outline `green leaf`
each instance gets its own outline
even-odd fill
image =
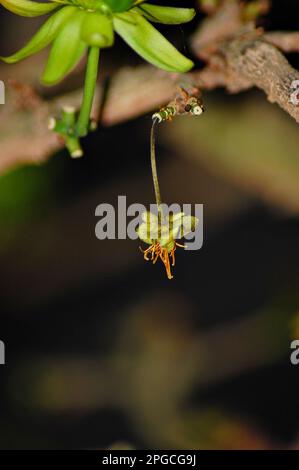
[[[101,48],[104,48],[112,46],[114,41],[114,36],[113,25],[112,20],[105,15],[96,11],[91,13],[87,13],[83,21],[82,25],[81,36],[82,40],[90,46],[97,46]]]
[[[46,85],[52,85],[62,80],[77,64],[83,55],[86,49],[86,45],[81,38],[81,28],[83,20],[88,13],[77,9],[76,13],[70,17],[58,34],[53,43],[46,67],[41,81]]]
[[[152,22],[167,24],[179,24],[186,23],[192,20],[196,13],[194,9],[188,8],[181,8],[158,6],[147,4],[147,3],[136,8],[145,18]]]
[[[43,15],[49,13],[61,5],[50,2],[52,3],[42,3],[36,2],[29,0],[0,0],[0,4],[1,4],[8,10],[18,15],[26,17],[34,17]]]
[[[114,27],[116,31],[128,44],[133,49],[146,60],[156,66],[168,71],[175,72],[187,72],[194,66],[193,62],[178,52],[174,46],[144,18],[136,12],[131,11],[119,14],[113,16]]]
[[[48,45],[54,40],[60,29],[69,18],[77,11],[77,7],[67,6],[52,15],[40,29],[27,44],[26,46],[16,53],[8,57],[0,57],[4,61],[7,63],[14,63],[19,61],[38,52],[44,48]]]

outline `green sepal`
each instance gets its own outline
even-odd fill
[[[76,9],[76,13],[68,20],[58,34],[53,43],[45,69],[42,78],[42,82],[46,85],[52,85],[57,83],[60,81],[75,67],[82,57],[86,49],[86,45],[81,38],[81,28],[83,20],[88,13]]]
[[[131,8],[134,4],[135,3],[134,0],[105,0],[105,4],[107,4],[111,10],[111,11],[116,12],[123,12]]]
[[[199,219],[193,216],[187,215],[183,213],[180,213],[169,219],[171,224],[172,224],[172,228],[173,234],[175,239],[179,239],[184,237],[190,233],[190,232],[194,232],[199,222]]]
[[[168,7],[152,5],[147,3],[136,8],[148,21],[155,22],[165,24],[179,24],[186,23],[192,20],[196,13],[194,9],[188,8],[184,8]]]
[[[16,53],[8,57],[1,57],[1,59],[7,63],[15,63],[28,57],[38,52],[50,44],[55,38],[59,32],[61,28],[65,23],[77,10],[77,8],[72,6],[66,6],[57,12],[53,14],[32,38],[27,44],[27,45],[20,50]]]
[[[104,48],[112,46],[114,41],[114,37],[113,24],[111,19],[107,16],[101,13],[97,12],[91,12],[86,14],[82,24],[81,35],[82,40],[89,46],[97,46],[101,48]]]
[[[29,0],[0,0],[0,4],[2,4],[4,8],[20,16],[29,17],[35,17],[43,15],[51,12],[61,6],[52,2],[50,3],[42,3]]]
[[[124,40],[127,44],[146,60],[159,68],[172,72],[187,72],[194,66],[193,62],[184,56],[158,31],[143,17],[140,14],[133,11],[123,13],[114,15],[113,20],[115,30]]]

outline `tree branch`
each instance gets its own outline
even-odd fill
[[[195,56],[207,63],[202,70],[192,72],[183,78],[206,90],[211,90],[223,86],[232,94],[254,87],[261,89],[270,101],[279,105],[299,123],[299,108],[290,102],[292,81],[299,80],[299,72],[290,65],[278,48],[288,52],[299,50],[299,33],[265,33],[260,29],[255,29],[253,23],[244,24],[242,11],[243,3],[225,1],[214,15],[207,17],[201,24],[198,30],[191,39],[191,45]],[[26,164],[44,160],[64,145],[57,137],[47,130],[47,122],[50,116],[57,115],[62,105],[80,106],[81,91],[59,95],[53,100],[43,99],[31,92],[31,100],[27,98],[29,88],[25,86],[25,93],[21,86],[20,90],[13,89],[8,93],[7,102],[0,115],[0,134],[3,156],[0,165],[0,173],[19,164]],[[110,83],[108,95],[101,118],[102,125],[112,125],[138,116],[161,107],[171,100],[181,79],[180,75],[168,73],[146,65],[137,67],[127,67],[115,73]],[[93,113],[94,118],[99,116],[104,85],[99,83]],[[2,76],[7,77],[12,70],[6,66],[2,68]],[[26,81],[36,87],[35,79],[30,74]]]

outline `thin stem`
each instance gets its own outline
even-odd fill
[[[92,46],[89,50],[85,81],[84,88],[83,100],[78,119],[77,126],[77,132],[78,136],[83,137],[87,135],[89,129],[90,117],[92,107],[96,84],[98,72],[99,59],[100,53],[100,48],[96,46]]]
[[[159,121],[156,117],[153,121],[151,131],[150,143],[151,151],[151,165],[153,182],[155,194],[156,202],[158,210],[158,213],[161,214],[161,208],[160,210],[161,202],[161,196],[158,178],[157,171],[156,159],[155,144],[155,124]]]

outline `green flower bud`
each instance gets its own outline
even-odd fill
[[[104,48],[112,46],[114,42],[114,37],[113,24],[111,19],[105,15],[98,12],[94,12],[92,13],[87,13],[84,20],[82,24],[81,35],[82,40],[90,46],[97,46],[101,48]]]

